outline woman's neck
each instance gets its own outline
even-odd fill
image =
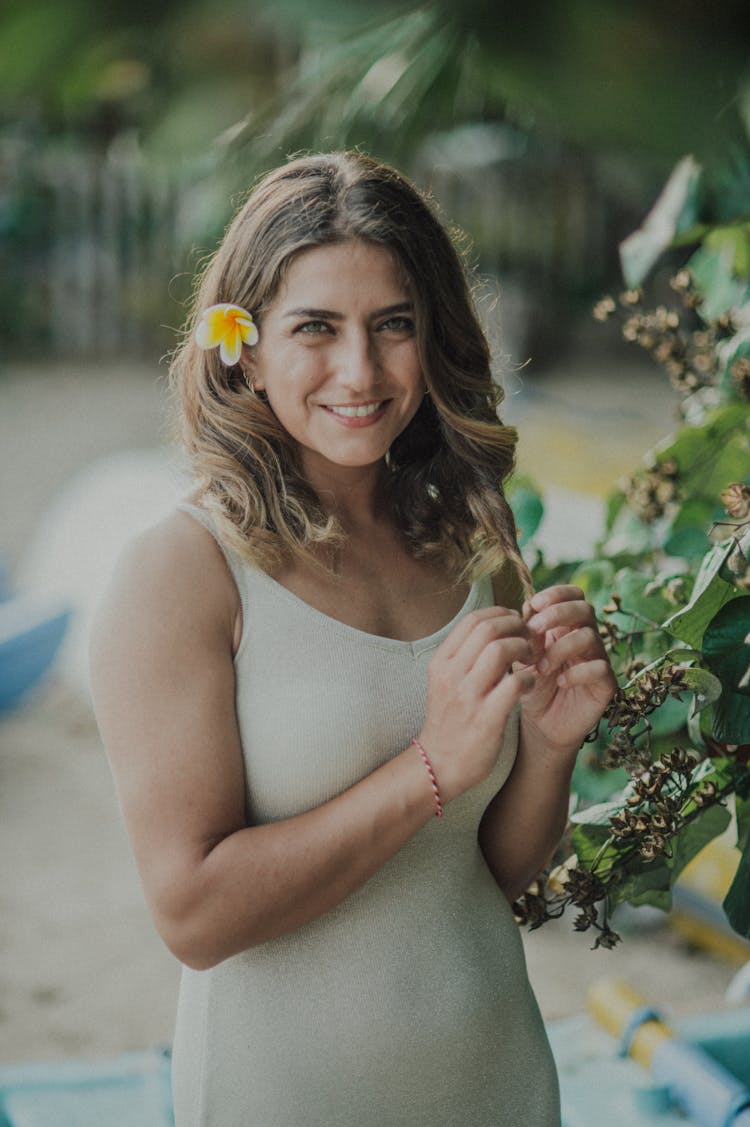
[[[356,535],[382,523],[386,516],[384,507],[382,485],[383,465],[360,467],[334,467],[336,472],[323,472],[307,475],[307,480],[318,496],[325,509],[333,515],[347,534]]]

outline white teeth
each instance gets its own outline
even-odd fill
[[[363,406],[353,407],[333,406],[327,408],[335,414],[347,417],[363,417],[371,415],[377,412],[383,406],[383,401]]]

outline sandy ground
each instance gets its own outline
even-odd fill
[[[143,904],[107,766],[88,702],[59,679],[53,678],[18,710],[0,719],[0,848],[4,875],[0,889],[0,1061],[106,1054],[170,1041],[179,968],[158,939]],[[164,436],[164,395],[158,368],[120,366],[103,371],[70,367],[10,368],[0,373],[0,510],[4,551],[12,569],[17,568],[39,519],[52,498],[77,469],[115,450],[158,447]],[[528,370],[512,379],[508,415],[522,430],[521,465],[550,487],[577,490],[599,498],[670,426],[674,400],[652,369],[617,352],[575,353],[538,376]],[[615,952],[591,952],[589,937],[573,934],[569,919],[525,937],[530,972],[545,1016],[550,1019],[581,1011],[588,983],[604,975],[630,978],[653,1003],[676,1015],[718,1006],[735,969],[708,955],[687,949],[669,928],[641,915],[621,921],[625,941]],[[575,540],[575,522],[568,513],[566,527]]]

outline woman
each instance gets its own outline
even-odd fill
[[[452,242],[419,195],[395,172],[356,152],[298,159],[266,177],[239,211],[197,292],[194,319],[171,367],[196,486],[190,502],[133,544],[123,559],[93,633],[92,669],[97,711],[150,908],[165,942],[183,963],[173,1067],[177,1127],[396,1125],[553,1127],[560,1121],[555,1071],[510,905],[547,861],[565,824],[569,780],[578,747],[609,701],[615,685],[589,607],[576,587],[555,587],[532,595],[501,486],[512,466],[515,432],[499,423],[487,349]]]

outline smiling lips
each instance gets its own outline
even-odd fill
[[[334,416],[340,424],[350,427],[362,427],[372,424],[382,416],[390,400],[384,400],[366,404],[349,406],[339,405],[323,405],[325,410]]]

